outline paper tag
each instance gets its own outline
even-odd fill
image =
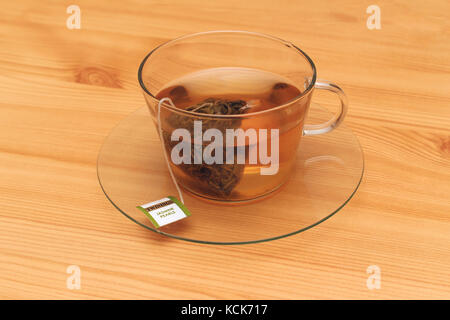
[[[184,218],[191,215],[188,210],[179,200],[172,196],[168,196],[168,197],[152,202],[142,205],[136,207],[143,212],[151,221],[153,225],[157,228],[161,227]]]

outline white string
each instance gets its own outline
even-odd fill
[[[169,103],[172,107],[176,107],[175,106],[170,98],[166,97],[160,100],[158,104],[158,110],[157,117],[159,134],[163,149],[163,151],[166,163],[168,167],[169,172],[175,186],[178,192],[179,197],[180,201],[184,204],[184,200],[181,191],[173,173],[168,157],[166,149],[164,145],[164,142],[162,132],[160,115],[161,111],[161,105],[165,102]]]

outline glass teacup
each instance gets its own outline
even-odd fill
[[[168,160],[176,180],[183,188],[196,195],[211,200],[232,202],[247,201],[268,195],[287,181],[293,170],[302,136],[326,133],[337,127],[345,117],[347,106],[345,94],[337,85],[326,81],[317,81],[314,63],[303,51],[291,43],[271,36],[246,31],[212,31],[188,35],[165,43],[151,51],[140,65],[138,77],[153,120],[160,133]],[[337,94],[340,100],[340,112],[327,122],[319,125],[304,125],[312,95],[315,88],[328,90]]]

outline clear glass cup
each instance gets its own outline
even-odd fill
[[[184,36],[165,43],[156,48],[146,56],[139,67],[138,78],[154,123],[157,129],[161,126],[162,138],[166,153],[171,156],[175,144],[172,136],[181,121],[191,127],[196,120],[206,124],[201,130],[202,135],[206,129],[215,128],[225,135],[226,129],[254,129],[257,133],[266,130],[267,136],[257,135],[258,150],[264,141],[268,153],[277,152],[278,157],[272,157],[270,164],[261,157],[250,161],[252,145],[250,139],[242,141],[234,140],[235,144],[231,146],[223,144],[223,155],[228,154],[230,150],[236,155],[243,150],[245,155],[245,162],[215,164],[195,163],[188,164],[175,162],[172,157],[168,157],[173,172],[178,184],[193,194],[209,200],[231,202],[249,201],[268,195],[287,181],[293,170],[300,141],[303,136],[327,133],[337,127],[344,119],[347,109],[347,101],[344,92],[336,85],[327,81],[317,81],[315,64],[303,51],[291,43],[271,36],[252,32],[238,31],[211,31]],[[171,82],[184,76],[201,70],[226,67],[255,69],[277,74],[293,83],[302,92],[285,103],[263,111],[229,115],[208,115],[180,109],[170,103],[157,98],[159,92]],[[336,93],[340,101],[340,111],[325,123],[316,125],[304,125],[314,89],[324,89]],[[278,167],[268,175],[269,168]],[[201,141],[203,150],[208,145]],[[272,136],[270,132],[277,132],[277,136]],[[278,148],[270,149],[275,143]],[[158,122],[158,109],[160,117]],[[266,169],[266,174],[261,173]]]

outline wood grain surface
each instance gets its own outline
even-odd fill
[[[382,298],[450,298],[450,3],[446,0],[424,1],[290,1],[286,0],[222,1],[179,0],[175,1],[72,1],[81,8],[81,29],[69,30],[66,25],[68,1],[1,0],[0,22],[0,299],[40,298],[61,299],[182,298],[287,298],[291,299]],[[102,192],[96,176],[96,159],[103,140],[119,121],[145,103],[137,81],[137,67],[146,53],[163,42],[183,34],[216,29],[240,29],[267,33],[292,41],[306,51],[315,60],[319,77],[336,81],[347,93],[350,103],[346,124],[357,134],[364,149],[366,170],[360,190],[345,208],[330,220],[304,233],[268,243],[239,246],[199,245],[161,237],[130,222],[111,205]],[[381,9],[381,30],[368,30],[366,7],[376,3]],[[66,286],[68,265],[78,265],[81,270],[81,290],[69,290]],[[368,290],[366,268],[375,264],[381,268],[381,289]]]

